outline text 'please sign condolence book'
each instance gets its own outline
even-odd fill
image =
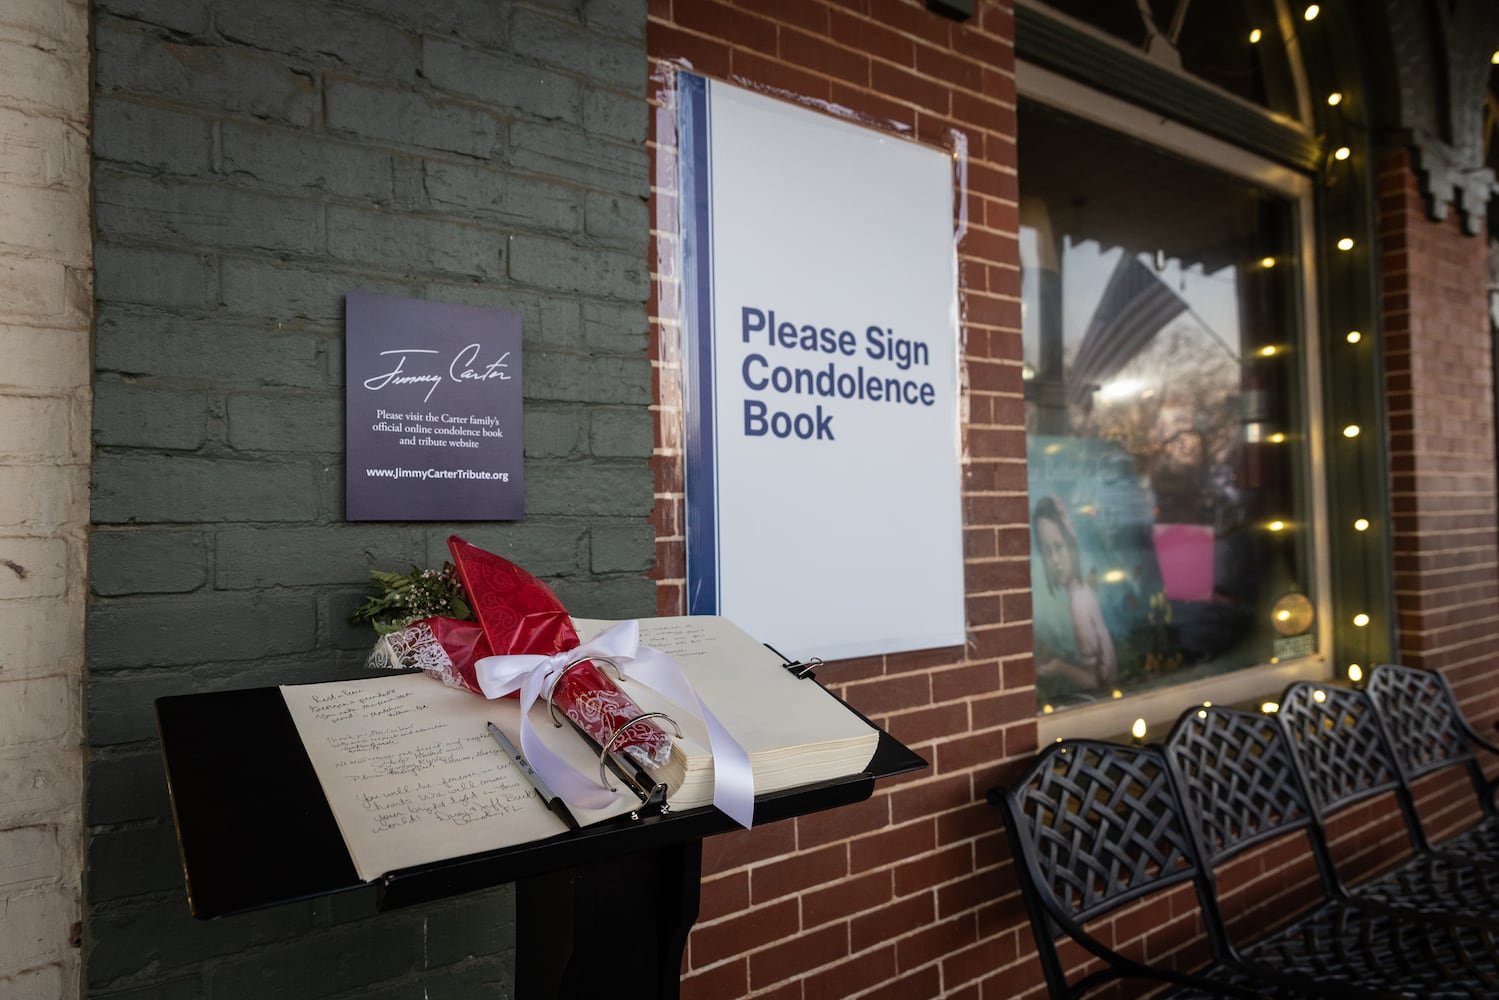
[[[487,700],[471,692],[450,688],[423,673],[280,688],[361,880],[370,881],[389,871],[556,836],[568,829],[488,732],[487,723],[496,723],[515,745],[520,743],[519,702],[514,698]],[[639,620],[640,641],[672,655],[704,703],[749,754],[757,795],[859,773],[874,755],[880,733],[815,683],[786,672],[782,659],[724,618],[695,616]],[[664,772],[673,811],[711,803],[714,772],[704,725],[634,679],[624,686],[644,710],[666,712],[683,727]],[[530,722],[549,747],[585,775],[598,774],[598,756],[570,727],[554,728],[543,700],[537,700]],[[632,812],[640,801],[623,790],[611,806],[571,810],[582,826]],[[591,638],[614,622],[574,620],[580,636]]]

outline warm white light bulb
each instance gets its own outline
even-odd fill
[[[1263,36],[1261,29],[1255,28],[1250,31],[1249,40],[1250,44],[1258,44]]]
[[[1329,106],[1337,106],[1343,101],[1343,94],[1340,92],[1332,92],[1327,97],[1327,102]]]
[[[1350,148],[1346,146],[1341,146],[1336,149],[1333,154],[1334,159],[1341,161],[1348,159],[1351,154]]]
[[[1303,15],[1305,20],[1310,22],[1316,19],[1320,12],[1320,7],[1316,4],[1312,4],[1306,7]]]
[[[1360,342],[1361,338],[1361,333],[1356,330],[1349,332],[1346,336],[1347,343],[1356,344]]]
[[[1361,681],[1363,676],[1362,667],[1358,664],[1354,663],[1349,665],[1347,673],[1350,681],[1357,683]]]
[[[1356,531],[1365,531],[1370,527],[1370,522],[1364,518],[1359,518],[1354,521],[1353,525]]]
[[[1359,613],[1353,617],[1353,624],[1357,627],[1364,627],[1368,625],[1370,620],[1369,616],[1364,613]]]
[[[1350,438],[1354,438],[1358,436],[1360,432],[1360,428],[1356,425],[1351,424],[1345,427],[1342,432],[1345,437]]]
[[[1274,520],[1268,524],[1269,531],[1278,532],[1285,528],[1285,523],[1281,520]]]
[[[1279,711],[1279,706],[1277,702],[1271,701],[1267,701],[1261,704],[1261,711],[1266,714],[1273,714]]]
[[[1272,256],[1266,256],[1261,259],[1260,264],[1261,267],[1267,269],[1272,268],[1276,266],[1276,258]]]
[[[1138,740],[1145,737],[1147,730],[1146,724],[1144,718],[1137,718],[1131,728],[1131,733],[1134,738]]]
[[[1261,356],[1268,357],[1274,356],[1277,352],[1277,348],[1272,345],[1267,345],[1260,350]]]
[[[1325,691],[1321,689],[1315,689],[1312,695],[1313,700],[1319,703],[1325,702],[1327,696]]]
[[[1352,249],[1354,245],[1354,240],[1350,237],[1343,237],[1338,240],[1336,245],[1339,250],[1346,252]]]
[[[1276,432],[1268,436],[1267,440],[1271,443],[1278,444],[1284,442],[1286,438],[1285,434],[1281,432]]]

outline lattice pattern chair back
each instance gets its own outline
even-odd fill
[[[1044,750],[1024,781],[1008,789],[1007,826],[1048,899],[1048,910],[1079,925],[1142,895],[1192,878],[1199,871],[1192,844],[1162,756],[1157,750],[1077,739]]]
[[[1165,752],[1177,778],[1177,785],[1190,817],[1196,821],[1204,861],[1210,868],[1267,839],[1315,825],[1310,806],[1300,785],[1280,725],[1269,715],[1206,705],[1183,712],[1165,743]]]
[[[1495,791],[1499,781],[1489,781],[1478,758],[1479,750],[1499,757],[1499,747],[1478,734],[1466,720],[1446,679],[1436,672],[1383,663],[1372,671],[1367,688],[1381,716],[1409,784],[1421,776],[1451,767],[1463,768],[1476,795],[1479,822],[1433,846],[1420,816],[1414,809],[1416,843],[1461,861],[1499,865],[1499,808],[1495,804]]]
[[[1039,958],[1053,997],[1081,996],[1100,981],[1139,973],[1143,965],[1114,951],[1084,928],[1085,924],[1136,899],[1192,881],[1215,955],[1221,955],[1227,943],[1163,755],[1158,750],[1089,740],[1074,740],[1044,748],[1030,771],[1013,786],[991,790],[988,798],[1002,810],[1013,857],[1020,868],[1023,895],[1033,928]],[[1060,928],[1106,962],[1106,968],[1070,985],[1054,940]]]
[[[1406,808],[1404,790],[1399,769],[1371,700],[1364,692],[1299,681],[1284,692],[1277,717],[1287,738],[1313,806],[1325,817],[1328,813],[1379,794],[1392,791],[1401,797],[1402,810]]]
[[[1449,686],[1439,673],[1384,663],[1372,670],[1366,688],[1383,719],[1387,733],[1409,780],[1448,766],[1474,764],[1475,757],[1469,742],[1468,729]]]

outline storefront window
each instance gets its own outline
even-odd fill
[[[1316,652],[1309,531],[1297,200],[1227,172],[1197,163],[1024,98],[1019,113],[1022,283],[1037,691],[1043,712],[1106,700]]]

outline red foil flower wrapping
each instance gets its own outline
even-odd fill
[[[518,565],[468,543],[455,535],[448,539],[449,548],[488,645],[485,655],[522,654],[549,655],[576,647],[580,640],[563,605],[550,588]],[[569,669],[550,685],[550,702],[602,746],[607,746],[619,730],[644,712],[590,660]],[[661,766],[670,756],[671,738],[651,721],[634,723],[613,742],[613,748],[648,766]],[[467,668],[468,680],[477,688],[471,659]]]

